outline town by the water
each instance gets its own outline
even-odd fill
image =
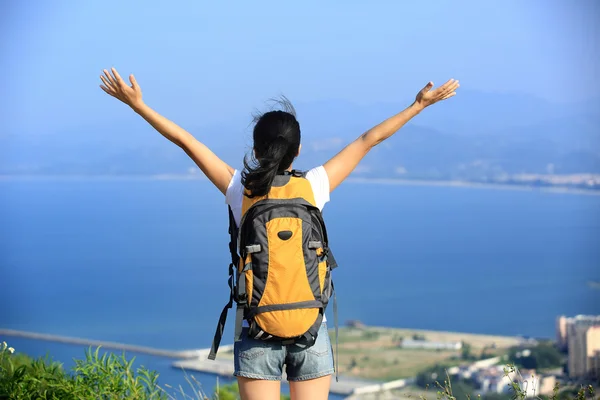
[[[559,316],[556,321],[556,336],[555,340],[544,338],[499,336],[377,327],[366,326],[359,321],[348,321],[339,331],[339,382],[333,381],[331,391],[346,396],[351,399],[396,399],[426,397],[434,397],[447,380],[455,388],[466,391],[465,395],[494,399],[513,398],[517,386],[524,397],[537,398],[546,396],[550,398],[560,392],[570,391],[575,394],[581,388],[590,386],[597,387],[600,380],[600,316],[577,315],[573,316]],[[214,362],[207,361],[204,353],[200,352],[197,357],[175,362],[174,367],[231,376],[233,372],[232,346],[226,346]],[[332,344],[336,336],[331,332]],[[455,393],[456,398],[466,398]]]

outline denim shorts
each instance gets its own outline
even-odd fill
[[[326,323],[322,322],[315,344],[308,348],[301,348],[295,345],[283,345],[279,343],[253,339],[247,335],[247,328],[243,328],[241,340],[234,343],[234,376],[253,379],[270,380],[282,380],[283,371],[287,372],[287,381],[300,381],[312,379],[334,374],[333,352]]]

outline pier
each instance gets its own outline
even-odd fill
[[[108,349],[131,352],[141,354],[145,354],[160,357],[179,359],[184,359],[197,358],[199,354],[202,354],[202,350],[193,350],[181,351],[158,349],[149,347],[133,345],[115,342],[80,338],[32,332],[7,329],[0,329],[0,336],[4,336],[17,337],[36,340],[41,340],[64,344],[100,347]]]

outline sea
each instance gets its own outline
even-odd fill
[[[555,336],[555,320],[558,315],[600,314],[600,290],[591,283],[600,281],[600,196],[574,193],[553,193],[544,191],[353,182],[348,181],[334,191],[324,211],[332,248],[340,267],[334,271],[341,323],[358,319],[367,325],[551,338]],[[220,311],[228,299],[227,270],[229,261],[226,205],[223,196],[206,180],[126,178],[116,179],[5,179],[0,182],[0,327],[178,350],[209,348]],[[18,351],[37,357],[47,355],[69,368],[84,355],[85,347],[9,337],[3,339]],[[159,383],[186,389],[188,376],[171,366],[172,360],[136,354],[136,366],[143,365],[159,372]],[[188,371],[209,393],[217,383],[217,376]],[[232,343],[234,315],[231,311],[223,343]],[[232,382],[232,378],[220,377],[220,384]]]

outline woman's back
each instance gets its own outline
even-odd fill
[[[244,159],[244,168],[241,172],[231,167],[188,132],[147,106],[142,99],[142,92],[133,75],[129,77],[131,85],[127,84],[113,67],[111,72],[104,70],[101,76],[103,90],[129,106],[166,138],[181,148],[196,164],[223,195],[231,209],[236,228],[240,225],[245,205],[253,202],[247,199],[262,199],[268,194],[276,177],[292,170],[293,162],[300,152],[301,144],[300,126],[290,103],[285,99],[280,103],[282,110],[267,112],[256,118],[253,134],[254,143],[251,157]],[[290,384],[290,392],[293,400],[312,400],[327,399],[331,376],[334,370],[331,346],[325,321],[321,321],[315,342],[305,347],[287,345],[283,342],[258,340],[263,338],[264,331],[249,337],[250,326],[246,325],[240,340],[235,342],[234,351],[235,374],[238,378],[242,400],[278,400],[280,395],[280,381],[285,371]],[[414,102],[404,110],[368,130],[321,166],[311,169],[306,174],[318,215],[328,201],[330,193],[342,183],[371,149],[394,134],[411,119],[431,105],[454,96],[458,87],[458,81],[450,80],[435,90],[431,82],[418,92]],[[289,230],[284,230],[279,237],[283,242],[292,237]],[[281,309],[268,309],[276,316],[278,311],[285,313],[290,311]],[[249,273],[243,263],[242,275]],[[272,256],[277,259],[283,256],[281,252]],[[279,265],[285,269],[285,259]],[[269,280],[278,280],[274,274]],[[223,321],[227,310],[220,316]],[[319,256],[326,258],[326,251]],[[249,249],[239,248],[243,252]]]
[[[317,208],[322,211],[325,205],[330,200],[329,179],[323,166],[319,166],[306,171],[306,179],[310,182]],[[243,184],[241,171],[235,170],[234,174],[231,179],[226,191],[225,200],[226,204],[231,207],[236,223],[239,225],[242,213],[242,205],[244,194],[246,189]]]

